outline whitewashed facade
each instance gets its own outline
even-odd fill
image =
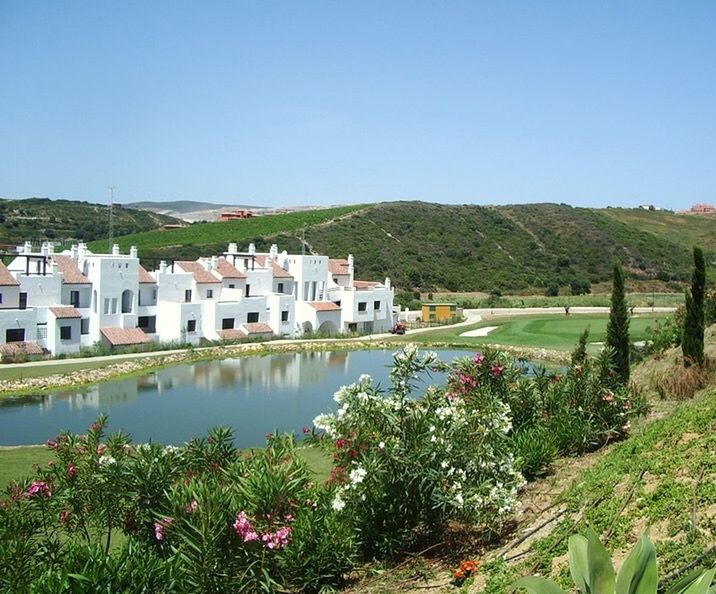
[[[244,252],[233,242],[223,254],[204,257],[194,261],[160,262],[155,270],[147,271],[141,266],[136,247],[123,255],[116,244],[110,254],[94,254],[81,243],[60,254],[49,243],[36,250],[28,242],[17,248],[17,253],[6,266],[0,261],[0,353],[71,354],[98,343],[112,347],[136,345],[151,341],[200,344],[202,340],[210,341],[266,338],[271,336],[298,337],[305,334],[376,333],[388,331],[395,321],[392,286],[389,279],[379,282],[354,280],[353,256],[343,260],[332,260],[326,256],[289,254],[273,245],[268,253],[258,253],[252,243]]]

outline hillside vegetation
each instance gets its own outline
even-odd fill
[[[69,200],[52,200],[45,198],[30,198],[21,200],[0,200],[0,245],[6,248],[11,248],[28,240],[36,243],[45,240],[68,242],[72,240],[90,241],[108,237],[109,225],[109,206]],[[119,235],[140,231],[146,231],[160,227],[165,224],[182,222],[171,217],[132,209],[123,208],[115,205],[113,218],[114,234]],[[107,249],[107,242],[103,241],[102,249]]]
[[[184,229],[136,234],[122,239],[122,246],[137,245],[144,256],[193,257],[224,249],[229,240],[244,244],[253,241],[260,250],[275,242],[283,249],[300,252],[302,229],[308,249],[335,257],[355,254],[358,278],[379,278],[390,276],[398,287],[454,291],[523,290],[530,287],[565,286],[574,281],[604,282],[611,278],[611,265],[614,257],[621,258],[630,278],[682,282],[688,279],[691,267],[691,248],[694,243],[704,245],[711,273],[716,249],[716,219],[632,209],[587,209],[554,204],[536,204],[493,207],[468,205],[444,205],[419,202],[393,202],[367,206],[326,209],[262,217],[237,222],[196,224]]]

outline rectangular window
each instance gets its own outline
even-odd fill
[[[381,306],[381,302],[379,300],[375,300],[374,303],[374,310],[379,310]]]
[[[289,311],[287,310],[281,312],[281,320],[282,322],[286,322],[289,321]]]
[[[15,342],[21,342],[25,340],[25,330],[22,328],[12,328],[6,330],[6,343]]]
[[[88,318],[82,318],[81,321],[81,335],[88,335],[90,330],[90,319]]]
[[[73,307],[77,308],[80,307],[80,292],[76,290],[72,290],[71,292],[70,290],[70,303]]]
[[[457,306],[455,305],[450,305],[450,311],[452,312],[456,312],[457,310]]]
[[[233,329],[234,329],[235,318],[223,318],[222,321],[222,330]]]
[[[259,322],[259,312],[248,312],[247,315],[247,323],[254,323]]]
[[[155,302],[157,298],[157,290],[158,289],[154,288],[152,294],[153,297],[152,297]]]
[[[38,323],[37,326],[37,340],[43,340],[47,339],[47,324],[45,323]]]
[[[248,297],[250,296],[250,286],[248,283],[245,288],[245,296]]]
[[[429,311],[433,312],[436,311],[436,306],[434,305],[429,305]]]
[[[108,315],[110,312],[110,300],[109,298],[105,298],[104,301],[104,306],[103,311],[105,315]]]
[[[71,340],[72,337],[71,326],[61,326],[60,329],[60,339],[63,340]]]
[[[142,306],[142,291],[140,288],[138,291],[138,306]]]
[[[23,310],[27,308],[27,293],[22,291],[19,295],[19,309]]]
[[[283,293],[284,291],[284,283],[280,282],[282,283],[278,283],[277,288],[278,293]]]
[[[212,299],[213,297],[213,289],[207,289],[206,294],[206,298],[208,299]]]
[[[118,299],[116,298],[112,298],[111,301],[111,312],[112,314],[116,314],[118,310]]]
[[[196,320],[188,320],[187,323],[187,332],[191,333],[196,332]]]
[[[228,286],[228,288],[232,289],[235,288],[235,284],[234,283],[230,283]]]
[[[156,333],[156,316],[138,316],[137,327],[141,329],[145,333]]]
[[[2,293],[0,293],[0,304],[2,304]]]
[[[367,302],[359,302],[358,305],[358,311],[361,312],[366,312],[367,310]]]
[[[192,291],[191,289],[187,289],[186,291],[185,289],[185,302],[191,302],[192,298]]]
[[[435,313],[431,313],[429,316],[429,320],[436,320],[437,317]]]

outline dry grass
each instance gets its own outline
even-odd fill
[[[673,365],[659,372],[655,372],[652,376],[651,381],[653,389],[663,401],[670,398],[680,400],[691,399],[700,390],[712,385],[715,379],[716,363],[713,358],[707,357],[704,366],[693,365],[686,367],[682,364]]]

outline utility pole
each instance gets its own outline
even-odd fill
[[[109,214],[109,250],[111,254],[113,239],[113,206],[114,198],[115,186],[112,185],[108,187],[108,191],[110,195]]]

